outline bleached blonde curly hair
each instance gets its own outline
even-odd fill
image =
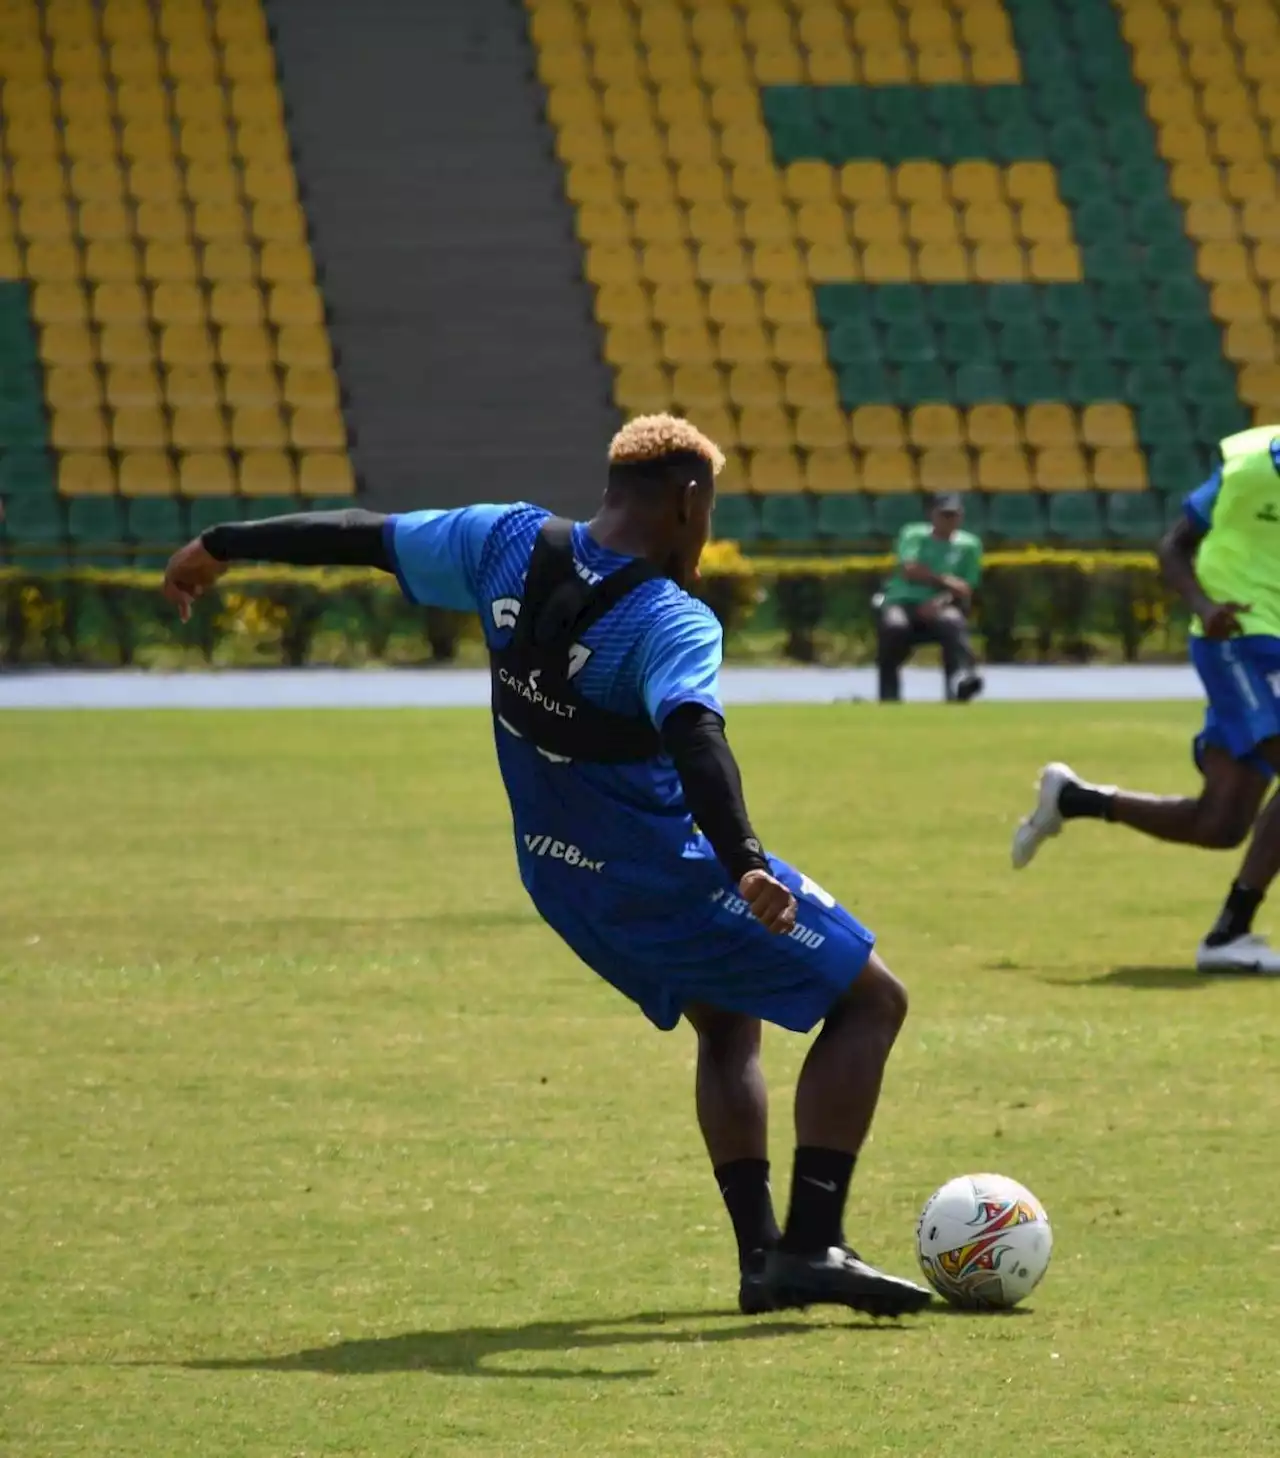
[[[676,455],[691,455],[699,457],[709,465],[713,475],[718,474],[725,464],[724,454],[714,442],[686,419],[665,413],[637,417],[629,421],[613,438],[609,446],[608,461],[611,467],[633,466],[651,463]]]

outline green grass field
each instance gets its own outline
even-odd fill
[[[657,1034],[544,931],[522,897],[484,718],[463,713],[0,715],[0,1453],[6,1458],[291,1458],[653,1454],[666,1458],[769,1458],[954,1454],[1196,1457],[1280,1453],[1279,986],[1243,981],[1204,983],[1185,970],[1235,860],[1150,846],[1108,826],[1077,826],[1019,878],[1007,870],[1008,833],[1042,759],[1063,754],[1097,775],[1169,792],[1187,785],[1195,707],[866,707],[738,711],[731,725],[761,832],[871,922],[914,1002],[851,1200],[850,1234],[871,1258],[910,1275],[918,1206],[948,1176],[989,1167],[1023,1180],[1044,1200],[1056,1225],[1056,1262],[1026,1311],[1007,1317],[933,1316],[881,1327],[833,1313],[747,1321],[736,1314],[733,1245],[692,1119],[691,1037]],[[789,1166],[789,1095],[803,1040],[767,1037],[780,1199]]]

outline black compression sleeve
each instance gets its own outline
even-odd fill
[[[351,507],[345,510],[294,514],[245,523],[230,523],[213,526],[202,533],[200,541],[211,556],[221,562],[254,561],[296,565],[370,566],[389,572],[395,570],[384,540],[385,515]]]
[[[724,733],[724,721],[715,711],[693,703],[680,706],[667,717],[662,730],[663,745],[678,770],[689,810],[736,884],[748,871],[769,869],[762,847],[751,826],[746,809],[740,772]]]

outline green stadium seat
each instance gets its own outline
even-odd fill
[[[38,396],[0,397],[0,443],[10,448],[40,448],[46,440],[46,422],[42,403]]]
[[[819,284],[814,290],[816,311],[821,322],[829,328],[846,319],[861,320],[870,317],[867,288],[856,284]]]
[[[1148,245],[1155,245],[1171,237],[1177,237],[1182,227],[1181,211],[1164,192],[1159,195],[1145,198],[1134,208],[1131,218],[1131,233],[1141,242]]]
[[[1048,530],[1050,535],[1072,543],[1095,544],[1103,541],[1106,533],[1099,499],[1095,493],[1084,491],[1065,491],[1051,494],[1048,499]]]
[[[872,516],[865,497],[859,494],[820,496],[817,501],[815,524],[817,535],[851,542],[864,540],[873,534]]]
[[[922,322],[926,319],[924,297],[921,290],[915,285],[888,284],[877,287],[872,292],[872,305],[875,316],[886,324],[914,322]]]
[[[857,364],[879,358],[879,343],[875,329],[868,320],[845,318],[835,325],[828,335],[828,352],[832,363],[838,367]]]
[[[1146,362],[1126,371],[1125,396],[1135,408],[1144,408],[1150,403],[1175,396],[1178,389],[1178,381],[1171,367],[1163,362]]]
[[[178,500],[171,498],[156,498],[139,497],[126,502],[126,535],[133,542],[147,547],[171,549],[180,544],[184,536]],[[164,553],[150,553],[140,560],[146,565],[163,565]]]
[[[821,158],[826,154],[827,144],[825,135],[816,122],[806,125],[779,122],[770,128],[775,157],[780,166],[785,166],[795,161],[810,158]]]
[[[1213,359],[1221,356],[1222,344],[1222,334],[1216,323],[1203,312],[1199,317],[1182,318],[1174,323],[1169,330],[1170,353],[1175,358],[1189,363],[1201,359]]]
[[[1042,498],[1034,493],[1001,493],[993,494],[989,501],[987,532],[991,537],[1006,542],[1029,543],[1042,541],[1045,530],[1045,522]]]
[[[299,498],[295,496],[265,496],[257,498],[246,498],[237,502],[236,513],[242,520],[262,520],[295,513],[300,509]]]
[[[770,92],[787,93],[787,97],[773,106],[794,107],[796,113],[792,120],[802,123],[808,120],[804,105],[815,106],[817,115],[828,128],[834,131],[845,129],[851,132],[867,132],[875,123],[871,99],[865,87],[839,86],[826,88],[782,87],[766,88],[764,106],[766,121],[772,124],[769,100]],[[792,100],[792,94],[799,94],[805,101]]]
[[[1154,310],[1158,317],[1169,321],[1196,320],[1205,318],[1207,303],[1203,286],[1195,279],[1185,276],[1171,276],[1163,278],[1156,292]]]
[[[1051,126],[1049,133],[1047,151],[1050,158],[1060,167],[1066,159],[1077,157],[1095,158],[1098,153],[1098,137],[1097,130],[1092,122],[1082,117],[1061,118]],[[1085,197],[1072,197],[1071,201],[1085,203]]]
[[[1148,317],[1123,323],[1116,329],[1114,338],[1115,354],[1127,363],[1138,364],[1162,361],[1168,358],[1168,350],[1159,326]]]
[[[894,539],[905,525],[926,519],[927,510],[923,496],[915,492],[903,492],[873,497],[873,529],[878,536]]]
[[[1128,322],[1146,322],[1150,316],[1147,298],[1143,290],[1134,287],[1132,283],[1122,281],[1102,284],[1095,291],[1095,312],[1113,328]]]
[[[1140,270],[1132,250],[1126,243],[1114,242],[1081,245],[1082,259],[1086,277],[1099,282],[1136,284],[1140,275]]]
[[[1000,330],[996,337],[996,346],[999,357],[1004,363],[1015,364],[1046,360],[1051,357],[1051,350],[1044,328],[1037,321],[1011,324]]]
[[[10,541],[42,548],[62,545],[66,536],[66,528],[60,501],[53,493],[43,494],[26,494],[13,497],[5,505],[5,524]]]
[[[759,520],[758,505],[755,498],[744,494],[718,494],[714,514],[714,535],[718,539],[742,542],[753,542],[759,537]]]
[[[1172,496],[1179,502],[1204,479],[1206,473],[1200,467],[1193,451],[1182,447],[1156,446],[1148,452],[1148,474],[1153,490],[1159,493]]]
[[[1140,155],[1124,160],[1118,168],[1116,176],[1116,195],[1139,207],[1151,199],[1168,200],[1168,173],[1157,157]]]
[[[54,473],[52,461],[44,451],[27,449],[7,450],[0,446],[0,496],[10,497],[52,495],[54,490]]]
[[[1108,358],[1080,362],[1066,370],[1063,398],[1077,404],[1118,399],[1122,394],[1122,376],[1118,368]]]
[[[1236,398],[1232,391],[1216,394],[1207,393],[1194,400],[1197,425],[1196,434],[1201,441],[1218,441],[1247,427],[1250,423],[1248,413]]]
[[[1017,365],[1012,371],[1007,396],[1016,404],[1024,406],[1043,401],[1054,401],[1066,398],[1066,384],[1061,369],[1051,360],[1046,359]]]
[[[113,497],[80,497],[69,501],[67,507],[68,534],[74,543],[95,546],[118,543],[124,538],[123,523],[118,500]]]
[[[1155,137],[1150,123],[1145,116],[1132,115],[1118,118],[1111,122],[1106,131],[1106,146],[1111,158],[1122,161],[1135,156],[1151,155],[1155,150]],[[1086,64],[1100,65],[1097,57],[1091,61],[1086,53]],[[1132,80],[1131,75],[1126,71],[1124,79]]]
[[[893,384],[884,368],[878,363],[865,363],[845,365],[838,373],[838,384],[841,403],[848,410],[863,404],[893,403],[895,399]]]
[[[1045,285],[1040,292],[1040,311],[1046,320],[1059,326],[1082,317],[1094,315],[1092,291],[1079,285]]]
[[[1034,117],[1024,118],[1013,118],[998,125],[993,136],[991,150],[994,156],[1005,164],[1042,159],[1046,151],[1046,131]]]
[[[1062,321],[1057,330],[1052,345],[1053,354],[1059,359],[1074,364],[1109,359],[1109,343],[1107,335],[1096,317],[1091,313],[1080,312],[1073,318]]]
[[[940,331],[939,350],[940,356],[953,366],[973,361],[982,362],[994,361],[996,354],[995,340],[984,319],[978,317],[973,319],[955,320],[945,323]]]
[[[1005,401],[1008,397],[1008,388],[1001,370],[996,365],[980,362],[961,365],[955,372],[954,391],[956,401],[963,405]]]
[[[786,543],[810,542],[815,536],[815,525],[812,507],[808,496],[798,494],[766,495],[761,498],[760,533],[762,537]]]
[[[1004,326],[1035,321],[1041,316],[1036,295],[1031,286],[1020,284],[995,284],[987,289],[987,315],[994,323]]]
[[[899,321],[889,325],[884,334],[884,358],[892,364],[905,364],[931,361],[937,357],[937,345],[933,332],[923,320]]]
[[[1094,160],[1090,152],[1061,160],[1058,166],[1058,185],[1062,196],[1068,204],[1080,205],[1097,196],[1106,194],[1112,185],[1108,169]]]
[[[982,297],[977,289],[967,285],[936,285],[929,289],[927,299],[929,312],[935,321],[947,326],[974,325],[985,325],[985,314]]]
[[[240,515],[240,503],[236,498],[195,498],[189,502],[187,535],[196,536],[208,528],[234,519]]]
[[[1106,521],[1112,535],[1125,543],[1153,545],[1164,529],[1165,524],[1163,504],[1160,497],[1150,492],[1119,492],[1106,497]]]
[[[1120,207],[1107,196],[1095,196],[1075,206],[1073,222],[1077,239],[1083,245],[1115,244],[1124,239],[1127,233],[1124,214]]]
[[[905,365],[898,369],[895,396],[896,402],[904,406],[913,406],[923,402],[946,401],[953,398],[954,390],[952,372],[938,360],[917,362]]]
[[[1196,275],[1196,255],[1191,243],[1184,235],[1174,233],[1161,241],[1153,242],[1148,251],[1147,260],[1147,272],[1150,277],[1161,280],[1172,279],[1186,280]]]
[[[988,529],[988,500],[981,492],[971,492],[964,495],[964,527],[980,536],[984,536]]]

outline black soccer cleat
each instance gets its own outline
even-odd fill
[[[970,673],[959,680],[955,687],[955,696],[958,703],[967,703],[982,693],[985,686],[983,678],[978,673]]]
[[[753,1251],[741,1270],[738,1302],[741,1313],[748,1316],[761,1314],[775,1309],[772,1299],[764,1284],[765,1250]]]
[[[780,1250],[768,1251],[758,1285],[750,1291],[751,1313],[802,1308],[817,1305],[841,1305],[874,1317],[895,1318],[921,1311],[933,1300],[930,1290],[915,1283],[880,1272],[863,1261],[854,1251],[834,1246],[826,1252],[800,1255]],[[745,1275],[739,1297],[741,1308],[747,1313],[747,1279]]]

